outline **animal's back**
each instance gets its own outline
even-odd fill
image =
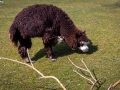
[[[59,34],[60,25],[63,24],[67,24],[67,19],[69,24],[70,23],[72,22],[66,13],[59,8],[55,7],[57,6],[49,5],[42,4],[38,4],[36,5],[30,6],[22,10],[16,17],[14,21],[14,22],[16,25],[19,31],[23,37],[29,37],[29,36],[31,37],[42,36],[43,33],[42,32],[47,28],[53,28],[51,29],[56,31],[54,32],[57,34]],[[27,34],[29,33],[30,35]]]
[[[52,5],[39,4],[33,5],[23,9],[16,17],[15,19],[18,20],[30,19],[28,20],[33,19],[37,19],[42,21],[46,21],[46,20],[51,18],[51,19],[55,18],[57,13],[59,9],[56,7]]]

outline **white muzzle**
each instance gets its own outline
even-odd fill
[[[89,49],[87,45],[82,45],[84,46],[81,46],[78,48],[84,52],[87,52]]]

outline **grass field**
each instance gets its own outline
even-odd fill
[[[100,81],[102,82],[106,80],[101,86],[98,90],[107,90],[108,87],[120,79],[120,0],[4,0],[4,4],[0,3],[0,57],[4,57],[8,58],[17,59],[22,62],[24,62],[20,57],[17,52],[17,48],[14,47],[9,39],[9,34],[8,32],[9,28],[13,21],[16,15],[24,8],[31,5],[36,4],[52,4],[57,6],[58,7],[62,8],[70,17],[78,28],[82,30],[85,30],[88,36],[92,43],[89,47],[90,47],[90,49],[88,53],[84,53],[80,50],[72,51],[65,43],[61,43],[60,45],[55,46],[53,50],[55,53],[56,57],[58,57],[56,62],[51,62],[46,56],[45,50],[44,50],[41,38],[36,38],[32,39],[33,45],[31,49],[30,50],[30,55],[34,61],[35,59],[36,61],[37,62],[33,65],[45,75],[52,75],[57,77],[63,84],[66,88],[68,90],[89,90],[89,89],[91,85],[87,83],[87,81],[78,75],[74,72],[73,73],[73,69],[77,70],[78,72],[82,72],[81,71],[77,69],[69,62],[68,57],[77,65],[83,67],[83,65],[80,60],[80,59],[84,58],[84,61],[91,71],[95,70],[94,71],[95,75],[99,78],[104,77],[104,79]],[[26,66],[22,65],[12,62],[4,60],[0,60],[0,90],[62,90],[57,83],[57,82],[52,79],[39,79],[40,76],[34,71]],[[115,90],[120,90],[120,85],[115,88]],[[96,87],[93,89],[96,90]]]

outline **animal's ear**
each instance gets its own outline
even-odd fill
[[[76,33],[76,38],[80,38],[79,37],[84,35],[86,32],[87,31],[80,32],[80,31]]]
[[[82,34],[82,32],[78,31],[76,34],[76,38],[79,38]]]
[[[86,33],[86,31],[82,32],[85,33]]]

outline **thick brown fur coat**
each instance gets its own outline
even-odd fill
[[[31,43],[31,38],[36,37],[42,37],[43,41],[47,54],[49,58],[53,58],[52,53],[52,46],[56,44],[57,42],[57,36],[63,36],[65,41],[67,45],[74,49],[75,49],[79,46],[80,46],[79,42],[82,41],[83,41],[87,42],[88,40],[85,34],[85,33],[80,30],[78,30],[72,21],[65,12],[55,6],[51,5],[39,4],[31,6],[30,6],[22,10],[15,18],[12,25],[11,26],[9,30],[10,36],[11,41],[17,46],[19,42],[19,46],[18,51],[22,58],[24,58],[28,57],[27,51],[26,50],[30,48],[31,48],[32,42]]]

